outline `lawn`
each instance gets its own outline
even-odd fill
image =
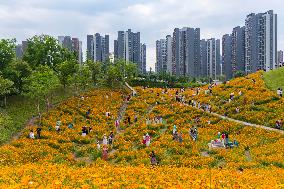
[[[19,96],[12,96],[7,99],[7,107],[0,107],[0,145],[10,140],[12,136],[16,134],[17,132],[21,131],[27,122],[32,116],[37,114],[37,111],[35,107],[35,103],[30,99],[26,97],[18,95]],[[65,90],[61,89],[58,89],[55,93],[55,94],[53,98],[53,104],[55,105],[67,98],[73,95],[72,90],[70,89]],[[41,106],[41,110],[45,112],[45,107],[42,102]]]
[[[266,84],[266,86],[270,89],[275,91],[276,90],[280,87],[280,88],[284,89],[284,67],[281,67],[281,68],[267,72],[264,75],[264,80]]]

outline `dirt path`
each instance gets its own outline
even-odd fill
[[[243,124],[243,125],[252,127],[259,128],[269,131],[277,132],[281,134],[284,134],[284,131],[282,130],[277,129],[269,127],[262,125],[253,124],[248,122],[238,120],[224,116],[213,112],[210,113],[210,112],[206,112],[217,117],[231,121],[236,123]],[[194,108],[198,110],[203,110],[196,107],[191,106]]]

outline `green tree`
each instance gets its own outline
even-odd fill
[[[103,76],[103,64],[100,62],[95,62],[90,60],[89,59],[86,63],[89,68],[90,69],[93,82],[94,85],[98,83],[99,79],[99,78]]]
[[[6,98],[8,94],[9,95],[10,94],[14,83],[13,82],[9,80],[4,78],[0,75],[0,96],[3,96],[4,98],[4,103],[5,107],[7,104],[7,102]]]
[[[15,46],[16,40],[14,39],[1,39],[0,42],[0,70],[2,73],[5,69],[12,61],[15,57],[15,50],[16,44]]]
[[[75,73],[70,77],[69,81],[74,88],[75,95],[77,95],[82,91],[83,91],[90,86],[91,82],[92,84],[91,72],[88,66],[86,65],[80,65]]]
[[[57,65],[56,68],[57,74],[61,84],[66,88],[67,84],[68,86],[68,82],[71,76],[75,74],[78,69],[79,65],[79,64],[72,60],[67,61],[67,60],[62,63]]]
[[[37,35],[27,40],[27,48],[24,53],[23,60],[24,60],[30,64],[32,68],[36,68],[40,65],[47,65],[50,67],[55,67],[59,64],[67,60],[75,60],[75,58],[74,54],[66,49],[61,47],[56,39],[50,36],[46,35],[42,35],[38,36]]]
[[[15,92],[19,93],[23,92],[23,90],[24,80],[30,75],[32,71],[28,63],[21,60],[14,60],[6,70],[7,78],[14,82]]]
[[[24,94],[29,97],[35,100],[36,108],[37,106],[38,113],[40,116],[40,102],[44,99],[47,104],[47,110],[48,108],[48,98],[52,91],[54,91],[59,85],[59,80],[58,78],[52,69],[47,66],[39,66],[26,80],[26,82],[24,86],[25,91]]]

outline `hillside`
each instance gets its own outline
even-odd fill
[[[198,95],[193,95],[197,92],[193,90],[187,93],[187,98],[194,100],[202,104],[210,104],[212,107],[212,111],[229,117],[248,122],[271,127],[274,127],[277,120],[283,119],[284,115],[284,98],[279,97],[276,92],[277,91],[272,91],[266,87],[263,77],[264,72],[256,72],[258,73],[251,74],[247,76],[234,79],[226,83],[217,86],[213,86],[211,95],[208,89],[208,86],[201,88],[201,89]],[[230,95],[233,95],[233,97],[230,101]],[[239,112],[235,111],[238,107]]]
[[[250,188],[271,188],[283,187],[284,161],[284,137],[280,133],[245,126],[227,120],[223,120],[199,109],[176,101],[175,98],[176,90],[172,89],[166,92],[162,89],[144,89],[139,87],[135,89],[139,94],[126,102],[122,91],[96,90],[81,94],[85,98],[72,97],[48,113],[43,114],[43,127],[41,139],[31,139],[27,137],[31,129],[35,130],[37,126],[31,125],[23,131],[23,135],[19,139],[1,147],[0,162],[0,188],[114,188]],[[209,150],[208,143],[212,140],[217,139],[217,132],[228,133],[230,141],[237,140],[240,146],[228,149]],[[97,141],[102,142],[103,134],[115,133],[113,145],[108,145],[108,157],[106,161],[102,159],[102,149],[97,149]],[[260,73],[250,76],[246,79],[241,79],[230,82],[228,89],[240,88],[240,82],[244,85],[242,89],[244,93],[250,91],[245,81],[249,84],[251,78],[260,79]],[[213,87],[213,94],[218,97],[225,96],[229,91],[224,91],[222,86]],[[155,167],[150,166],[149,153],[155,151],[159,165]],[[177,125],[177,131],[182,134],[182,141],[173,140],[173,125]],[[189,131],[193,126],[198,128],[198,137],[197,142],[192,140]],[[145,146],[142,142],[143,137],[147,132],[151,137],[151,145]],[[82,136],[82,126],[92,127],[92,131],[86,136]],[[179,94],[186,95],[190,99],[194,91],[189,89]],[[114,122],[122,116],[120,130],[116,129]],[[61,120],[61,130],[57,132],[55,127],[57,120]],[[195,96],[196,99],[205,100],[209,97],[200,94]],[[274,95],[263,91],[260,95],[253,99],[262,100],[262,95],[266,94]],[[255,90],[262,86],[261,79],[256,84]],[[90,117],[86,118],[86,113],[90,108]],[[69,123],[73,123],[73,128],[68,128]],[[110,116],[106,116],[106,112],[110,112]],[[136,114],[137,122],[133,121]],[[156,120],[161,116],[162,120]],[[127,122],[130,117],[130,124]]]
[[[264,78],[263,76],[266,86],[270,89],[276,91],[279,87],[283,89],[284,89],[284,67],[281,67],[281,68],[264,73]]]

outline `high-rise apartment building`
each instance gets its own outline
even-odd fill
[[[140,36],[140,32],[135,33],[131,31],[131,29],[126,30],[128,31],[118,31],[118,36],[116,40],[114,40],[114,49],[115,59],[123,59],[123,60],[132,62],[137,64],[139,70],[140,70],[141,73],[144,68],[143,67],[143,63],[140,61],[142,60],[141,55],[141,49]],[[146,56],[146,51],[145,54]]]
[[[141,54],[140,52],[141,56],[140,54],[141,62],[140,60],[142,67],[141,65],[142,70],[140,70],[141,73],[146,74],[146,44],[142,44],[141,42],[141,48],[140,46]]]
[[[156,41],[156,60],[155,71],[158,73],[162,72],[166,72],[167,70],[167,52],[166,39],[161,39]]]
[[[87,59],[90,60],[104,62],[109,59],[109,35],[102,36],[98,33],[94,34],[96,35],[87,35]]]
[[[260,69],[268,71],[274,69],[278,67],[277,58],[277,15],[271,10],[264,13],[260,13],[256,14],[252,13],[247,15],[245,23],[245,63],[246,65],[245,70],[247,74],[255,72]]]
[[[220,62],[220,40],[218,39],[212,38],[207,40],[207,76],[215,80],[216,80],[218,75],[219,75],[221,71],[220,72],[221,67]]]
[[[200,56],[201,72],[200,77],[207,77],[207,41],[205,39],[201,39],[203,40],[200,40]]]
[[[232,62],[232,36],[228,34],[227,34],[222,37],[222,60],[223,74],[225,75],[226,79],[227,80],[232,79],[233,75]]]
[[[188,75],[193,77],[197,77],[201,75],[200,53],[200,28],[195,28],[197,29],[191,28],[186,27],[181,29],[177,28],[174,29],[173,38],[173,47],[172,45],[173,51],[173,60],[174,74],[177,75]]]
[[[166,38],[166,64],[167,70],[166,68],[167,73],[171,74],[172,76],[173,70],[173,51],[172,53],[173,49],[173,38],[169,35],[167,35]]]
[[[231,46],[232,53],[231,57],[232,61],[231,62],[233,74],[237,71],[240,71],[245,72],[245,27],[239,27],[239,26],[234,28],[231,36],[232,44],[232,48]]]

